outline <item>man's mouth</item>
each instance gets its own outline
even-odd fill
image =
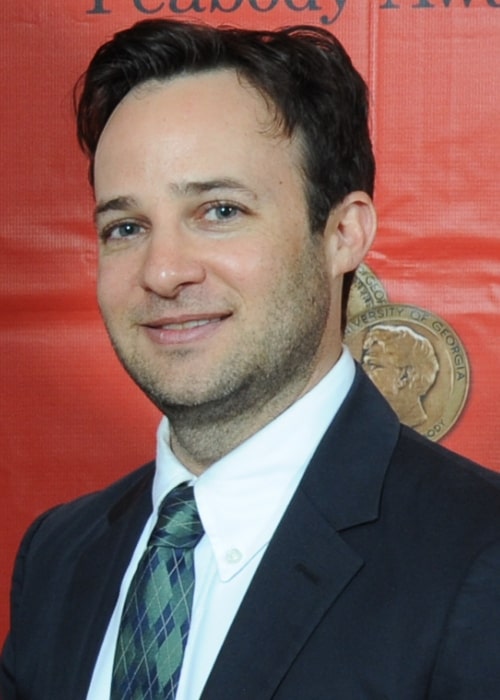
[[[191,320],[182,322],[175,322],[158,325],[153,326],[160,329],[164,330],[184,330],[206,325],[213,323],[220,322],[222,319],[222,317],[215,317],[217,318]]]
[[[203,341],[212,337],[218,330],[224,321],[232,315],[230,312],[219,314],[208,314],[198,317],[193,314],[174,317],[168,317],[158,318],[142,324],[144,328],[152,340],[156,343],[169,345],[173,345]]]

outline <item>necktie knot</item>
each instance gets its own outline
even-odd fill
[[[199,517],[194,495],[193,487],[186,484],[182,484],[170,492],[163,501],[159,510],[158,520],[149,540],[148,546],[167,547],[182,549],[195,547],[203,535],[203,527]]]

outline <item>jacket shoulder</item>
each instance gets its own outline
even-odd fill
[[[99,527],[103,518],[119,517],[121,511],[143,494],[145,490],[150,490],[154,473],[155,463],[149,462],[102,489],[79,497],[66,503],[56,505],[38,517],[28,529],[23,539],[20,549],[21,553],[30,546],[31,541],[36,538],[38,546],[43,547],[44,541],[54,543],[61,537],[68,541],[78,541],[83,534],[88,534],[89,528],[93,529]]]
[[[401,426],[400,436],[395,447],[387,474],[387,487],[393,492],[399,493],[403,502],[408,498],[414,503],[411,511],[425,513],[427,518],[437,517],[446,529],[460,530],[461,526],[474,529],[489,530],[493,536],[498,537],[500,522],[500,474],[449,450],[441,445],[432,442],[405,426]]]

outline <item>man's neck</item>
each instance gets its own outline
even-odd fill
[[[317,384],[332,367],[327,367],[320,373],[316,373],[299,381],[291,383],[278,394],[266,398],[252,397],[248,393],[230,401],[186,407],[176,407],[169,410],[168,417],[171,427],[170,436],[171,448],[178,460],[195,475],[199,475],[214,463],[233,450],[276,418]]]

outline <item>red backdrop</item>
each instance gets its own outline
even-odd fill
[[[115,31],[145,17],[188,16],[207,22],[262,27],[307,23],[325,26],[341,38],[370,85],[373,105],[372,128],[378,163],[376,203],[381,217],[378,240],[367,261],[392,300],[424,308],[446,320],[464,343],[471,367],[469,395],[462,415],[442,443],[499,471],[500,373],[496,365],[496,330],[500,291],[500,248],[497,215],[500,191],[500,0],[160,0],[18,0],[1,6],[1,184],[2,200],[0,273],[2,352],[0,366],[2,446],[0,505],[0,637],[7,629],[7,600],[12,560],[22,532],[36,515],[51,505],[104,485],[153,456],[157,413],[120,369],[105,338],[94,300],[95,237],[90,220],[92,200],[86,181],[86,165],[75,143],[71,104],[71,88],[96,48]]]

